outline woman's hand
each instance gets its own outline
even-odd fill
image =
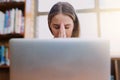
[[[59,34],[59,38],[66,38],[66,32],[65,27],[63,23],[61,23],[60,26]]]

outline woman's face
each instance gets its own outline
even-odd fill
[[[51,21],[50,28],[55,38],[58,37],[64,37],[64,38],[68,37],[68,38],[72,36],[72,33],[74,26],[73,20],[68,16],[63,14],[58,14],[54,16]]]

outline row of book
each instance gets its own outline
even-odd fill
[[[14,2],[12,1],[17,2],[24,2],[26,0],[0,0],[0,2]]]
[[[111,79],[109,80],[115,80],[114,75],[111,75]]]
[[[0,47],[0,65],[4,65],[4,64],[9,66],[10,65],[9,54],[8,56],[9,53],[8,48],[2,45]]]
[[[21,9],[20,11],[17,7],[16,9],[7,10],[4,14],[1,10],[0,13],[0,19],[1,17],[0,22],[0,34],[4,34],[15,33],[23,34],[24,32],[24,17]]]

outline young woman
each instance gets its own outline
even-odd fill
[[[79,25],[79,21],[74,9],[72,5],[67,2],[59,2],[55,4],[51,9],[48,15],[48,22],[49,28],[55,39],[56,38],[60,37],[63,38],[78,37],[79,37],[79,33],[80,29],[78,28],[80,28]]]

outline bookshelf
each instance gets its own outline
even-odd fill
[[[6,65],[2,65],[1,67],[0,65],[0,69],[8,69],[10,67]]]
[[[120,80],[120,58],[112,58],[111,63],[111,75],[113,75],[114,76],[112,80]]]
[[[13,8],[16,11],[16,9],[21,11],[22,17],[24,18],[23,21],[21,19],[21,22],[23,22],[21,26],[25,27],[21,29],[23,30],[21,31],[20,32],[21,28],[15,28],[15,26],[19,26],[15,24],[18,24],[14,22],[14,28],[12,28],[12,31],[8,29],[7,30],[9,32],[3,32],[6,31],[4,28],[5,27],[6,23],[5,25],[5,19],[4,21],[4,25],[3,25],[1,21],[0,24],[2,24],[4,27],[3,26],[3,30],[1,33],[1,25],[0,26],[0,46],[4,46],[8,48],[9,51],[9,40],[12,38],[34,38],[34,26],[35,26],[34,22],[35,24],[34,19],[35,19],[34,14],[34,0],[20,0],[22,1],[18,0],[0,0],[0,13],[4,14],[5,17],[6,11],[10,12],[9,11],[13,12],[12,11]],[[10,80],[10,65],[2,64],[0,64],[0,80]],[[14,21],[18,22],[17,21],[18,19],[19,18],[15,19],[16,15],[15,17],[14,15]],[[11,17],[10,17],[10,22],[12,22],[11,18],[12,19]],[[8,54],[10,57],[10,54],[8,50]],[[17,12],[14,13],[16,13],[15,15],[17,14]],[[0,17],[1,19],[1,14]],[[1,59],[0,61],[1,63]]]
[[[3,13],[5,18],[4,19],[4,24],[5,25],[1,26],[0,27],[4,27],[0,30],[1,31],[0,34],[0,46],[3,46],[9,50],[9,41],[11,38],[24,38],[24,34],[26,33],[22,32],[17,32],[18,29],[15,30],[14,27],[15,28],[19,27],[17,23],[17,19],[18,20],[20,21],[21,20],[21,22],[20,24],[22,24],[22,20],[18,18],[17,15],[18,17],[17,13],[20,14],[20,13],[16,12],[19,10],[21,11],[21,17],[25,18],[25,1],[23,2],[22,0],[21,2],[11,1],[8,2],[4,1],[5,2],[0,2],[0,12]],[[0,80],[9,80],[10,78],[10,69],[9,71],[10,65],[8,65],[4,62],[3,64],[0,64]],[[5,54],[10,55],[9,51],[6,53],[4,51],[4,57],[5,55]],[[10,10],[14,9],[14,15],[10,12],[13,12]],[[13,28],[14,30],[10,31],[12,26],[10,25],[13,25]],[[8,16],[7,12],[6,14],[7,10],[10,15]],[[11,23],[13,19],[14,23],[15,24]],[[5,24],[5,21],[9,21],[11,22],[6,22]],[[6,16],[8,17],[10,18],[6,18]],[[5,29],[7,29],[6,31],[5,33]],[[13,16],[15,17],[10,17]],[[10,28],[5,28],[8,27]],[[1,61],[2,63],[2,58]],[[5,58],[4,60],[6,61]],[[16,21],[15,19],[16,17]],[[23,24],[25,24],[24,22]],[[23,27],[25,27],[24,25]],[[3,32],[2,30],[3,28]],[[6,25],[7,24],[9,25]],[[18,27],[15,27],[16,26]]]
[[[9,67],[7,66],[0,66],[0,80],[9,80],[10,76],[9,75]]]

